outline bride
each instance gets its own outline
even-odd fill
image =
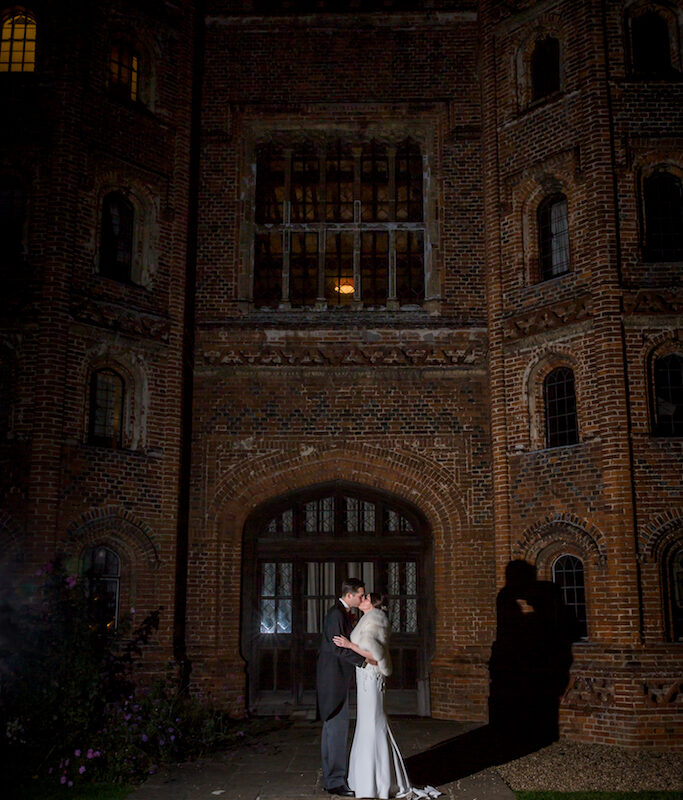
[[[356,667],[357,697],[357,720],[349,762],[348,784],[358,798],[418,798],[436,797],[441,793],[429,785],[422,790],[411,787],[401,754],[390,729],[384,708],[385,677],[391,674],[392,668],[388,644],[391,628],[382,597],[375,592],[365,595],[359,606],[363,615],[351,634],[351,641],[343,636],[335,636],[333,640],[337,646],[351,649],[366,659],[364,667]]]

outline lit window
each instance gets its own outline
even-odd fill
[[[654,412],[655,420],[654,429],[656,434],[664,436],[683,436],[683,356],[675,353],[655,360],[653,372],[654,382]]]
[[[542,281],[551,279],[568,272],[570,268],[568,211],[567,199],[563,194],[555,194],[545,199],[538,207],[538,225],[539,247],[540,277]]]
[[[536,43],[531,59],[531,72],[532,102],[547,97],[560,90],[560,52],[559,41],[553,37],[546,37]]]
[[[584,567],[582,561],[573,555],[565,554],[557,558],[553,564],[552,569],[553,582],[561,589],[565,606],[571,611],[576,620],[577,626],[577,632],[581,638],[587,638],[587,622],[585,588]]]
[[[110,89],[119,99],[136,101],[138,97],[138,57],[130,46],[122,43],[115,43],[111,48],[109,65]]]
[[[88,561],[87,570],[89,602],[92,616],[101,628],[110,631],[115,630],[118,624],[119,597],[120,591],[120,559],[117,553],[105,546],[99,546],[92,549]]]
[[[633,69],[636,74],[642,75],[665,76],[672,72],[672,68],[670,52],[669,31],[666,20],[655,12],[647,12],[633,19],[632,24],[632,53]]]
[[[0,47],[0,72],[34,72],[35,68],[36,46],[36,33],[37,29],[35,17],[29,11],[17,11],[3,20]]]
[[[256,307],[344,307],[355,302],[374,307],[394,307],[422,304],[425,295],[424,260],[425,240],[422,157],[418,145],[408,140],[394,147],[373,142],[355,146],[335,140],[323,152],[308,146],[262,149],[257,155],[253,299]]]
[[[91,444],[117,448],[121,446],[122,419],[123,411],[124,385],[123,379],[111,369],[100,369],[92,374],[90,388],[89,440]]]
[[[544,382],[544,396],[546,420],[546,446],[550,448],[578,443],[578,432],[574,378],[572,370],[565,367],[558,367],[548,374]]]
[[[14,267],[21,262],[23,255],[23,235],[26,212],[26,196],[21,180],[11,177],[0,177],[0,267]]]
[[[645,254],[648,259],[654,261],[676,261],[683,260],[683,182],[676,176],[664,171],[658,171],[644,179],[645,230],[646,236]]]
[[[134,218],[134,209],[132,203],[118,191],[106,196],[103,201],[102,212],[99,270],[100,274],[121,282],[127,282],[131,280],[133,252]]]

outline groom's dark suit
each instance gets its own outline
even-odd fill
[[[352,623],[349,613],[339,600],[328,610],[323,623],[323,634],[317,662],[317,697],[319,714],[323,721],[322,744],[323,783],[325,790],[346,784],[346,747],[348,731],[348,694],[355,667],[364,663],[365,659],[350,649],[337,647],[332,640],[335,635],[342,635],[349,638],[352,630]]]

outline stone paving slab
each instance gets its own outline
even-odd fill
[[[332,797],[322,789],[319,757],[320,723],[298,721],[288,728],[265,734],[258,740],[227,752],[214,754],[209,758],[168,768],[151,777],[130,795],[131,800],[211,800],[215,798],[229,798],[233,800],[307,800]],[[470,731],[474,726],[455,722],[418,718],[396,717],[391,720],[392,730],[405,758],[416,756],[441,743],[456,747],[458,737]],[[492,767],[468,775],[466,766],[459,769],[458,778],[438,787],[443,793],[443,800],[514,800],[514,794]]]

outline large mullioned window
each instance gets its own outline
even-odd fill
[[[330,142],[324,147],[302,144],[290,148],[271,146],[261,148],[257,154],[253,299],[255,307],[318,308],[358,305],[391,308],[422,304],[425,295],[424,258],[425,240],[422,157],[418,145],[408,139],[394,146],[376,142],[354,145],[341,141]]]
[[[26,73],[35,71],[37,25],[35,17],[31,12],[21,9],[17,9],[3,18],[0,40],[0,72],[19,72]]]

